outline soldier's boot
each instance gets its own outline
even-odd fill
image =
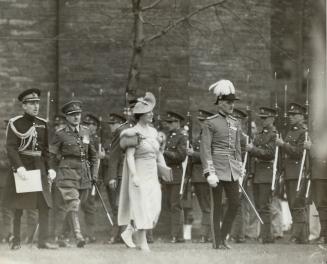
[[[13,234],[14,236],[12,240],[11,241],[7,241],[9,242],[9,246],[11,250],[17,250],[21,248],[20,243],[21,223],[22,210],[20,210],[16,209],[14,214],[13,227]]]
[[[66,214],[66,213],[62,211],[58,211],[57,213],[56,211],[55,220],[54,231],[55,241],[58,245],[60,247],[71,247],[71,244],[70,246],[69,241],[67,237],[66,239],[63,233],[64,225],[66,222],[65,220],[67,215]]]
[[[309,227],[308,223],[304,222],[302,222],[301,224],[300,222],[301,230],[299,242],[301,244],[308,244],[309,240],[308,241],[309,235]]]
[[[274,240],[272,236],[271,227],[271,223],[263,223],[265,224],[261,225],[261,233],[260,235],[262,239],[262,242],[263,244],[274,243]]]
[[[85,242],[84,238],[81,233],[80,223],[79,221],[78,212],[72,211],[70,213],[72,224],[73,231],[75,235],[76,240],[76,244],[78,248],[82,248],[84,247],[86,242]]]
[[[154,243],[153,232],[153,230],[151,229],[149,230],[147,230],[146,233],[146,237],[147,241],[149,244]]]
[[[84,239],[88,242],[86,243],[95,243],[96,241],[95,232],[94,230],[94,226],[89,224],[87,226],[87,237]]]

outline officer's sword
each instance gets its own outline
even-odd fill
[[[265,224],[264,223],[260,216],[255,207],[251,201],[249,197],[245,191],[241,183],[239,181],[239,185],[243,193],[250,205],[257,217],[261,224]]]
[[[112,218],[111,218],[107,208],[105,204],[102,196],[96,184],[94,184],[95,189],[99,196],[104,210],[105,210],[107,217],[107,218],[112,226],[113,226],[113,223]]]
[[[39,223],[37,223],[37,224],[32,235],[32,238],[30,243],[30,247],[32,248],[34,243],[36,240],[36,236],[39,229]]]

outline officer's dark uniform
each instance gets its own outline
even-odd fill
[[[286,189],[287,198],[292,217],[293,224],[292,227],[292,242],[301,243],[307,243],[308,239],[308,214],[305,201],[305,191],[306,193],[305,179],[302,179],[301,187],[299,192],[296,191],[300,169],[303,150],[303,145],[305,137],[306,128],[304,124],[295,124],[290,127],[284,140],[284,145],[280,147],[284,153],[284,168],[285,172],[284,176]],[[288,114],[292,115],[296,114],[305,115],[305,108],[298,104],[292,103],[288,105]]]
[[[0,151],[0,218],[0,234],[1,242],[7,242],[10,238],[11,234],[12,210],[9,209],[3,205],[3,201],[6,182],[9,175],[10,169],[10,165],[5,147],[3,145]],[[8,121],[6,119],[5,124],[7,127]]]
[[[97,209],[97,202],[96,195],[91,193],[90,195],[89,193],[87,200],[83,203],[81,204],[81,208],[84,212],[84,216],[86,227],[86,231],[87,239],[89,243],[92,243],[96,241],[95,232],[96,215]],[[85,115],[83,119],[83,123],[87,126],[91,124],[94,124],[98,128],[100,124],[100,120],[94,115],[89,113]],[[90,135],[90,143],[94,144],[94,149],[99,150],[99,144],[101,144],[100,139],[96,132],[95,133]],[[97,158],[97,162],[102,162],[98,156]],[[101,165],[101,164],[97,165],[100,169]],[[99,171],[97,171],[97,174],[99,174]]]
[[[255,158],[254,175],[253,181],[254,197],[256,207],[260,216],[264,223],[261,227],[261,232],[260,236],[263,243],[269,243],[273,242],[273,239],[271,227],[271,208],[272,194],[271,189],[273,170],[273,163],[275,155],[276,128],[273,126],[269,127],[263,127],[262,131],[257,135],[253,143],[253,148],[249,152],[251,157]],[[275,117],[276,111],[273,109],[265,107],[261,107],[260,110],[259,117],[264,118]]]
[[[317,144],[314,139],[312,146],[310,150],[311,173],[310,177],[311,183],[311,191],[314,202],[318,211],[319,218],[321,229],[319,238],[316,242],[320,244],[327,244],[327,157],[324,157],[318,154],[316,150]]]
[[[200,150],[201,160],[205,177],[212,175],[216,175],[219,180],[218,186],[210,189],[212,194],[211,201],[211,221],[213,241],[213,248],[217,248],[225,249],[230,248],[226,242],[226,237],[230,230],[240,204],[238,191],[239,187],[238,180],[241,175],[241,169],[242,163],[240,142],[241,132],[241,127],[237,119],[220,111],[219,113],[206,119],[202,128]],[[222,193],[224,189],[228,200],[228,207],[224,216],[222,226],[220,226],[220,222],[222,210]],[[217,100],[236,100],[234,93],[218,97]]]
[[[186,148],[187,140],[186,136],[182,133],[181,129],[175,129],[168,132],[166,146],[163,154],[167,165],[172,169],[173,177],[173,181],[169,183],[165,182],[165,189],[168,205],[170,211],[171,229],[172,242],[175,243],[184,241],[183,236],[183,221],[184,217],[179,192],[180,194],[180,188],[182,177],[182,163],[186,157]],[[184,117],[176,112],[169,111],[164,121],[169,122],[183,121]]]
[[[7,152],[11,167],[15,171],[19,168],[23,167],[27,170],[33,170],[40,169],[43,192],[16,193],[14,178],[12,174],[8,177],[4,199],[4,206],[15,209],[14,218],[14,224],[13,231],[14,237],[12,249],[18,249],[20,246],[20,232],[22,209],[33,209],[37,208],[39,211],[39,237],[38,244],[39,248],[54,248],[51,244],[47,243],[48,235],[49,208],[52,206],[52,202],[48,177],[48,169],[52,168],[48,161],[49,156],[48,133],[47,122],[41,118],[24,113],[24,115],[15,117],[9,120],[7,131],[7,139],[6,144]],[[39,100],[40,90],[36,89],[29,89],[20,94],[17,98],[24,104],[32,103]]]
[[[96,181],[96,168],[97,154],[94,145],[91,141],[90,132],[86,126],[78,125],[77,129],[68,124],[63,128],[56,132],[50,147],[50,162],[54,165],[58,162],[57,158],[60,157],[57,174],[56,183],[58,202],[58,208],[62,209],[56,213],[57,223],[63,223],[67,212],[71,220],[74,233],[77,240],[77,247],[84,247],[85,241],[81,233],[78,214],[80,204],[86,201],[91,185],[91,181]],[[77,113],[81,113],[81,102],[77,101],[70,101],[62,107],[62,112],[68,115]],[[56,225],[56,236],[62,239],[60,226]]]
[[[113,130],[112,140],[109,149],[108,169],[106,174],[104,180],[106,187],[108,198],[112,207],[115,220],[110,241],[110,243],[115,243],[122,242],[120,235],[122,231],[120,225],[119,227],[117,223],[118,207],[119,197],[122,175],[123,163],[124,157],[124,153],[119,144],[120,140],[120,135],[125,129],[130,128],[134,126],[134,121],[130,120],[124,123],[125,119],[122,115],[116,113],[112,113],[109,117],[109,124],[122,123],[114,132]],[[112,182],[116,182],[116,189],[111,189],[109,183]]]
[[[241,243],[245,242],[246,217],[246,213],[248,204],[248,202],[245,198],[245,196],[241,194],[240,197],[240,205],[238,209],[237,214],[233,222],[230,235],[233,240],[237,243]],[[242,110],[234,107],[232,116],[234,117],[240,121],[242,129],[242,132],[240,141],[241,145],[242,158],[244,161],[245,151],[246,137],[248,137],[249,136],[245,134],[247,122],[247,114]],[[247,178],[246,183],[242,183],[250,198],[251,199],[253,195],[252,194],[252,193],[248,191],[248,184],[250,185],[251,183],[249,178]]]
[[[208,184],[206,180],[203,176],[203,173],[200,156],[200,151],[201,133],[200,131],[200,135],[194,140],[192,145],[194,152],[191,156],[192,158],[192,167],[191,182],[193,186],[195,194],[198,200],[199,205],[202,213],[201,227],[200,236],[201,234],[200,242],[203,243],[207,242],[210,235],[210,192]],[[198,113],[198,119],[201,123],[208,117],[213,115],[213,113],[207,111],[199,108]]]

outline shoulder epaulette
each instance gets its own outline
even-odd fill
[[[24,116],[20,115],[15,117],[14,117],[10,119],[9,118],[9,122],[14,122],[19,119],[23,117]]]
[[[219,114],[215,114],[215,115],[207,117],[206,120],[210,120],[219,116]]]
[[[67,126],[63,126],[65,127],[62,127],[55,131],[58,132],[59,132],[65,129],[66,129]]]
[[[239,120],[238,119],[231,115],[228,115],[229,118],[235,121]]]
[[[117,129],[121,128],[128,123],[127,120],[126,122],[119,125]]]
[[[37,119],[42,121],[46,123],[48,123],[48,121],[46,119],[36,116]]]

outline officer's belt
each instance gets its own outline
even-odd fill
[[[299,158],[294,158],[286,154],[285,155],[285,160],[296,161],[301,161],[301,159]]]
[[[273,164],[274,160],[267,161],[265,160],[261,160],[257,158],[255,158],[255,162],[258,163],[266,163]]]
[[[41,156],[42,152],[40,151],[25,150],[18,152],[23,155],[30,156],[42,157]]]
[[[78,156],[72,155],[65,155],[60,158],[62,159],[71,159],[86,160],[87,158],[87,156],[85,155]]]
[[[236,151],[235,149],[213,149],[212,152],[212,154],[225,155],[235,155]]]

